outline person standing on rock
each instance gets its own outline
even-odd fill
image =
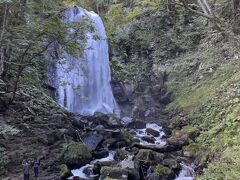
[[[29,180],[30,174],[30,165],[26,159],[24,159],[22,165],[23,165],[24,179],[25,180]]]
[[[35,157],[33,161],[33,165],[35,177],[37,178],[39,173],[40,160],[39,159]]]

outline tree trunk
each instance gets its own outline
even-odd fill
[[[16,94],[16,92],[18,88],[18,84],[22,73],[24,69],[21,65],[20,67],[19,65],[17,75],[16,74],[16,79],[13,86],[12,99],[11,97],[10,103],[11,103],[15,100]]]
[[[0,44],[1,42],[0,47],[0,76],[3,74],[4,70],[4,50],[3,39],[5,31],[6,22],[7,14],[7,5],[5,5],[3,17],[2,21],[2,25],[0,37]]]
[[[198,3],[199,5],[202,9],[204,13],[208,15],[212,15],[212,11],[207,1],[208,0],[198,0]]]
[[[232,0],[232,9],[235,15],[236,14],[237,14],[238,9],[240,4],[239,0]]]

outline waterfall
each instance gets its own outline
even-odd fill
[[[87,17],[92,24],[95,29],[94,33],[90,32],[86,32],[88,39],[86,45],[86,49],[82,58],[76,58],[64,51],[63,56],[66,60],[65,63],[59,63],[57,66],[58,88],[57,87],[58,98],[58,103],[65,107],[70,111],[74,113],[85,115],[91,115],[95,112],[100,112],[108,114],[119,114],[118,106],[114,98],[111,87],[110,83],[111,79],[111,74],[109,64],[109,59],[107,38],[105,28],[100,16],[93,12],[90,12],[84,9],[76,7],[71,7],[66,12],[66,17],[65,22],[79,22],[84,18],[82,17]],[[96,40],[96,35],[101,39]]]

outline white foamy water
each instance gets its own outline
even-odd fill
[[[178,176],[175,180],[193,180],[194,178],[194,172],[193,165],[187,165],[182,163],[181,166],[182,166],[182,170],[180,172]]]
[[[120,114],[119,109],[113,95],[110,83],[111,79],[111,76],[109,64],[109,59],[107,38],[105,30],[104,25],[99,15],[94,12],[90,12],[82,8],[73,7],[66,10],[66,16],[65,23],[77,22],[81,22],[82,20],[87,18],[92,25],[95,29],[95,32],[85,32],[88,38],[85,50],[83,56],[78,55],[77,59],[66,52],[63,53],[63,57],[62,62],[57,65],[57,69],[58,89],[57,88],[58,96],[58,103],[65,107],[70,111],[74,113],[85,115],[91,115],[95,112],[99,112],[113,114],[111,113]],[[96,39],[96,34],[100,39]],[[69,31],[73,31],[71,28]]]
[[[87,179],[96,177],[99,175],[93,174],[92,170],[94,166],[95,163],[100,162],[110,162],[114,160],[115,151],[114,153],[114,151],[110,151],[108,157],[103,158],[94,160],[89,163],[91,164],[87,164],[79,169],[77,169],[71,170],[72,173],[74,177],[79,177],[83,179]],[[83,172],[87,170],[88,169],[91,173],[92,174],[88,175],[87,174]],[[71,179],[73,179],[73,177],[68,178]]]
[[[162,127],[154,123],[147,123],[146,126],[146,128],[142,129],[137,129],[136,131],[136,135],[134,135],[134,137],[140,140],[140,144],[147,145],[156,146],[160,146],[160,147],[165,145],[166,143],[162,138],[165,134],[162,129]],[[159,136],[157,137],[153,137],[153,136],[148,134],[146,131],[147,128],[150,128],[154,130],[159,132]],[[141,138],[146,136],[148,136],[154,138],[154,143],[150,143],[146,141],[145,141]]]
[[[124,159],[124,160],[120,162],[120,165],[122,169],[131,168],[129,169],[134,169],[135,166],[134,165],[133,157],[135,156],[132,155],[128,155],[128,157]]]

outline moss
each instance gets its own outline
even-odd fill
[[[182,135],[187,134],[192,137],[189,137],[194,139],[197,135],[198,136],[200,132],[200,130],[198,128],[190,125],[183,127],[183,129],[177,131],[177,130],[174,131],[174,135],[173,134],[172,139],[174,136],[178,137],[180,137]]]
[[[1,123],[0,126],[0,135],[15,135],[19,133],[21,131],[16,128],[10,125],[3,123]]]
[[[135,159],[144,163],[147,165],[156,165],[156,164],[161,162],[163,160],[164,156],[163,154],[155,152],[151,150],[143,149],[141,149],[135,157]]]
[[[128,155],[128,151],[127,151],[123,149],[117,149],[115,156],[115,158],[118,162],[120,159],[120,161],[124,160],[127,156]]]
[[[0,153],[0,170],[6,170],[6,166],[10,161],[9,156],[5,155],[2,153]]]
[[[134,142],[134,137],[132,136],[133,135],[128,132],[126,130],[123,135],[124,135],[124,139],[128,142],[126,143],[132,144],[130,143]]]
[[[126,175],[126,176],[128,175],[128,171],[126,169],[122,169],[119,167],[107,167],[105,166],[101,168],[101,173],[100,173],[103,178],[109,177],[107,178],[121,179],[122,177],[122,175]]]
[[[172,173],[172,170],[169,168],[161,165],[157,165],[154,170],[153,172],[153,176],[164,175],[168,175]]]
[[[79,166],[83,165],[87,163],[91,160],[92,156],[91,151],[81,143],[75,142],[71,142],[69,143],[64,145],[63,154],[63,160],[67,165],[74,166]]]
[[[70,174],[70,171],[68,167],[66,167],[68,166],[64,164],[60,166],[60,170],[59,174],[62,179],[63,179],[67,178]]]
[[[221,157],[211,164],[209,165],[207,169],[205,169],[203,175],[196,178],[199,180],[223,179],[234,180],[239,179],[240,175],[240,152],[239,150],[240,146],[235,146],[233,147],[227,148],[223,153]]]
[[[234,75],[236,67],[234,63],[233,65],[226,65],[215,72],[214,75],[210,75],[205,79],[194,85],[187,85],[186,83],[182,83],[181,88],[179,86],[178,82],[173,81],[168,84],[171,90],[173,91],[176,98],[169,106],[168,104],[168,108],[179,107],[180,107],[189,112],[195,110],[199,107],[205,104],[209,100],[214,97],[214,95],[218,89],[220,85],[229,79],[233,75]]]

